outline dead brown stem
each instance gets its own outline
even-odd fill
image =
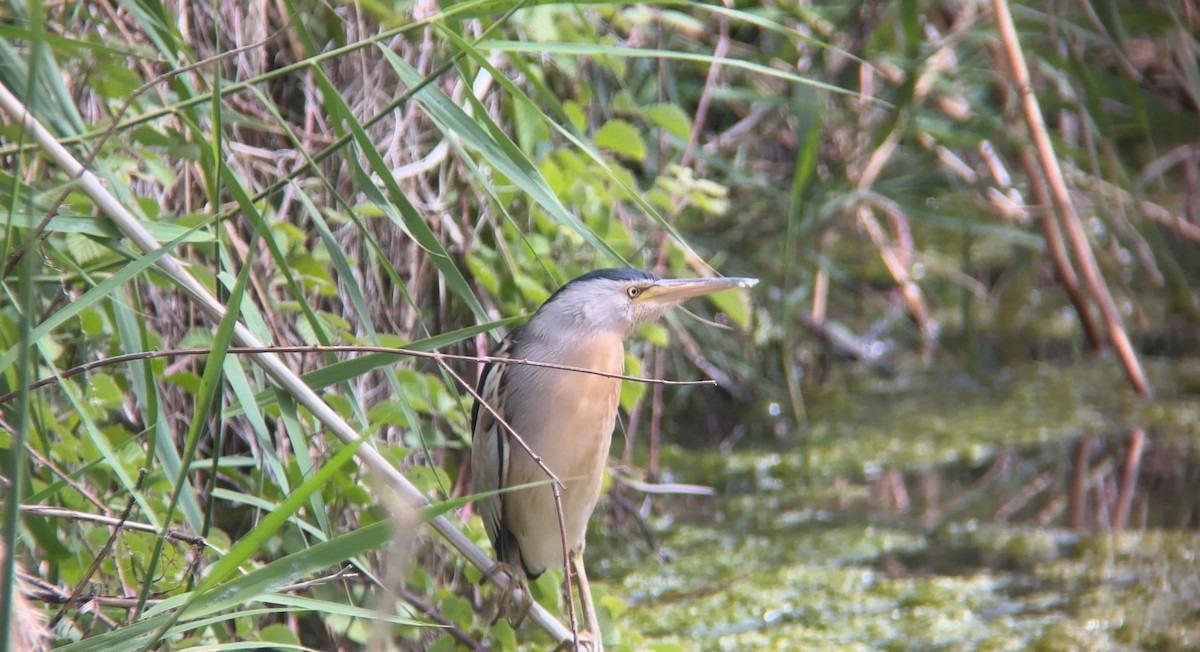
[[[1074,307],[1090,349],[1097,350],[1102,346],[1103,338],[1093,316],[1089,305],[1067,251],[1059,224],[1050,213],[1050,198],[1044,180],[1039,172],[1036,161],[1028,148],[1022,148],[1019,155],[1029,181],[1030,191],[1035,205],[1040,208],[1039,218],[1050,255],[1063,287]]]
[[[1081,267],[1081,273],[1104,318],[1110,341],[1136,392],[1143,397],[1150,397],[1152,390],[1130,341],[1117,306],[1105,282],[1068,189],[1041,112],[1037,98],[1033,90],[1028,69],[1006,0],[993,0],[996,24],[1020,101],[1028,130],[1032,138],[1042,172],[1049,188],[1055,214]]]

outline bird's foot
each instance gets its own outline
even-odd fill
[[[497,562],[484,572],[480,580],[481,584],[491,580],[497,573],[505,573],[508,577],[507,586],[503,589],[498,603],[497,613],[492,621],[492,625],[504,614],[507,618],[508,622],[515,628],[519,626],[527,616],[532,606],[532,598],[525,573],[503,562]]]

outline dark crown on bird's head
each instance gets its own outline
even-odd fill
[[[651,282],[660,280],[658,276],[648,271],[631,268],[605,268],[592,271],[577,277],[566,283],[553,294],[543,305],[551,303],[569,287],[597,280],[606,280],[622,282],[643,281]]]

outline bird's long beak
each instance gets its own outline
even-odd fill
[[[690,298],[706,295],[723,290],[735,288],[748,288],[757,284],[759,279],[747,278],[696,278],[694,279],[662,279],[645,289],[640,297],[640,301],[661,305],[672,305]]]

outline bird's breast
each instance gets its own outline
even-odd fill
[[[606,454],[618,407],[621,383],[620,379],[589,373],[552,369],[547,376],[549,394],[552,400],[551,411],[555,413],[555,427],[550,435],[568,440],[587,449],[588,457]],[[624,343],[618,338],[601,338],[597,344],[579,347],[563,357],[561,365],[619,375],[624,369]]]
[[[583,546],[587,523],[597,501],[618,409],[621,379],[560,369],[526,367],[512,368],[523,379],[515,381],[511,416],[513,425],[527,445],[563,483],[562,504],[569,549]],[[505,522],[518,541],[525,567],[535,573],[547,567],[561,567],[563,562],[557,528],[557,516],[550,488],[544,485],[536,488],[520,490],[504,498]],[[618,337],[590,340],[546,358],[528,356],[531,360],[616,374],[624,370],[624,342]],[[533,460],[514,445],[507,486],[543,481],[547,478]]]

